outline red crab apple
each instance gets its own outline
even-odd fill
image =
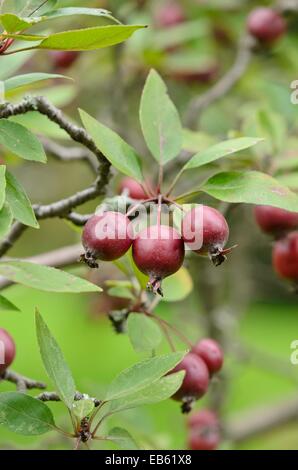
[[[119,187],[119,193],[121,194],[127,191],[127,195],[131,198],[137,200],[144,200],[148,198],[148,196],[140,183],[134,179],[130,177],[124,177],[121,181]]]
[[[216,266],[221,264],[226,258],[225,254],[231,250],[229,249],[224,249],[229,236],[229,227],[225,218],[219,211],[211,207],[202,205],[198,205],[186,214],[182,222],[182,235],[185,242],[191,250],[200,255],[208,255]]]
[[[0,327],[0,374],[2,374],[12,363],[15,357],[16,351],[16,349],[14,341],[10,334],[4,329]]]
[[[220,440],[220,436],[219,425],[217,417],[212,411],[206,409],[195,412],[189,417],[188,422],[189,430],[188,443],[188,447],[192,450],[214,450],[218,447]]]
[[[288,231],[292,230],[298,227],[298,212],[292,212],[279,208],[265,205],[255,206],[254,212],[256,221],[262,231],[266,233],[277,237],[284,234]]]
[[[161,281],[166,277],[171,275],[178,271],[182,265],[184,260],[184,243],[179,233],[172,227],[164,225],[154,225],[146,228],[137,235],[133,243],[132,248],[133,258],[136,265],[140,271],[149,276],[148,288],[154,292],[162,295]]]
[[[276,11],[271,8],[260,7],[253,10],[250,14],[247,21],[247,28],[250,34],[256,38],[260,41],[266,43],[271,43],[279,39],[286,31],[287,27],[286,22],[282,16]]]
[[[286,279],[293,281],[298,285],[298,230],[290,233],[285,237],[274,243],[272,259],[274,268],[278,275]]]
[[[52,59],[53,64],[53,68],[57,70],[62,69],[67,69],[71,67],[78,58],[81,52],[77,51],[58,51],[54,50],[49,52]]]
[[[197,343],[192,349],[192,352],[202,358],[206,364],[211,375],[218,371],[222,368],[224,359],[222,350],[219,344],[215,340],[208,338],[204,338]]]
[[[185,16],[182,8],[180,4],[176,1],[171,0],[164,3],[158,10],[156,16],[156,21],[158,26],[167,28],[168,27],[174,26],[181,23],[185,21]]]
[[[102,213],[93,215],[86,224],[83,230],[82,239],[82,243],[85,249],[84,259],[90,267],[98,267],[98,266],[95,260],[112,261],[119,258],[125,254],[131,246],[133,239],[133,232],[131,222],[123,213],[108,211]]]
[[[207,391],[209,383],[209,371],[204,361],[199,357],[191,352],[186,354],[182,361],[170,372],[172,373],[184,370],[185,372],[185,376],[182,384],[178,391],[171,397],[175,400],[184,402],[182,409],[185,413],[190,411],[192,402],[202,397]]]

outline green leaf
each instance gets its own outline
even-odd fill
[[[10,13],[3,13],[5,14],[0,14],[0,22],[2,25],[5,31],[9,33],[15,33],[19,31],[22,31],[41,21],[41,18],[22,18],[17,16],[17,15]]]
[[[79,51],[90,50],[94,50],[118,44],[126,40],[136,31],[145,27],[141,25],[111,25],[109,26],[95,27],[56,33],[51,35],[44,39],[36,47],[40,49],[67,50],[74,50]]]
[[[136,153],[134,149],[127,144],[122,138],[113,131],[99,122],[84,111],[80,109],[80,115],[84,126],[92,138],[99,149],[111,163],[116,168],[121,172],[136,179],[137,181],[142,182],[143,180],[140,158]]]
[[[271,111],[263,110],[259,110],[256,117],[257,121],[257,126],[259,130],[259,134],[263,136],[266,140],[265,145],[266,153],[270,152],[274,154],[281,152],[284,148],[286,136],[286,124],[283,116],[280,115]],[[267,148],[269,143],[269,149]]]
[[[29,73],[27,74],[26,74],[15,76],[5,80],[4,83],[5,92],[21,87],[29,85],[38,82],[51,79],[59,79],[57,78],[67,79],[71,80],[71,78],[59,74],[37,73]]]
[[[0,310],[7,311],[19,311],[21,310],[10,301],[5,297],[1,295],[0,296]]]
[[[121,398],[135,393],[145,388],[171,370],[181,361],[185,354],[185,352],[176,352],[156,357],[140,362],[129,368],[121,372],[113,381],[110,385],[105,399],[106,401]]]
[[[89,417],[94,410],[95,404],[94,406],[94,401],[89,397],[87,397],[80,400],[73,401],[72,408],[71,408],[75,416],[81,421],[84,417]]]
[[[80,15],[94,16],[99,17],[104,17],[109,19],[116,20],[115,19],[110,12],[104,9],[93,8],[73,7],[66,7],[47,12],[42,18],[42,20],[54,19],[63,17],[67,16]]]
[[[132,289],[125,286],[113,286],[115,287],[111,287],[108,291],[108,294],[111,296],[118,297],[122,298],[129,299],[133,300],[135,298],[131,290]]]
[[[291,211],[297,211],[298,203],[298,196],[275,179],[261,172],[252,171],[247,173],[235,172],[224,172],[216,174],[206,181],[200,189],[204,192],[222,201],[234,203],[245,203],[267,205],[278,207]]]
[[[30,202],[24,189],[16,179],[10,172],[6,171],[6,197],[14,218],[18,220],[24,224],[35,228],[39,228],[39,225],[37,221],[33,210]]]
[[[106,437],[106,439],[112,441],[120,447],[121,449],[126,450],[138,450],[139,448],[133,438],[129,433],[127,430],[118,427],[114,427],[116,428],[111,429]]]
[[[43,265],[39,265],[28,261],[16,260],[7,260],[5,261],[0,261],[0,275],[14,282],[22,284],[26,286],[45,291],[52,292],[77,293],[90,292],[99,292],[103,290],[94,284],[89,282],[84,279],[78,277],[61,270]]]
[[[4,425],[12,431],[19,434],[30,436],[43,434],[47,432],[55,429],[54,419],[51,411],[47,405],[36,399],[23,393],[15,392],[0,393],[0,424]]]
[[[36,137],[25,127],[21,125],[11,121],[4,119],[0,119],[0,143],[12,152],[22,158],[27,160],[40,162],[45,163],[47,160],[45,152],[42,145]]]
[[[210,147],[205,150],[194,155],[183,167],[182,171],[189,169],[196,168],[212,162],[219,159],[233,154],[237,152],[248,148],[263,140],[258,138],[244,137],[240,137],[242,138],[233,139],[218,143]]]
[[[186,371],[181,371],[176,373],[165,376],[152,383],[146,387],[127,396],[111,401],[109,409],[109,413],[113,414],[122,411],[144,405],[157,403],[171,397],[180,388]]]
[[[158,347],[162,340],[162,334],[160,329],[156,322],[147,316],[141,313],[133,313],[133,312],[129,314],[127,323],[128,329],[128,335],[134,349],[137,353],[144,352],[151,352]]]
[[[43,319],[39,312],[36,310],[35,320],[36,318],[36,332],[41,356],[47,373],[54,384],[58,394],[61,399],[69,409],[72,409],[74,397],[76,392],[75,384],[70,370],[66,362],[59,346]]]
[[[191,292],[193,289],[193,282],[191,276],[186,268],[182,267],[178,272],[173,275],[168,277],[163,280],[163,292],[164,296],[163,296],[162,300],[168,302],[175,302],[184,300]]]
[[[6,171],[6,166],[4,165],[0,165],[0,209],[2,209],[5,201],[6,179],[5,177]],[[3,217],[3,212],[2,215]]]
[[[276,178],[281,184],[285,185],[291,189],[295,191],[297,191],[298,189],[298,172],[293,172],[289,174],[278,175]]]
[[[140,107],[140,120],[143,134],[147,145],[155,159],[162,165],[176,157],[180,152],[182,145],[182,129],[178,113],[173,103],[168,95],[166,85],[155,70],[151,70],[147,78],[142,95]]]
[[[0,81],[10,77],[26,62],[27,62],[34,53],[34,51],[30,50],[32,51],[21,52],[17,54],[14,54],[5,56],[1,55]]]

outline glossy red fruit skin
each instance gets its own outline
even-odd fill
[[[185,22],[185,16],[183,10],[178,2],[174,1],[167,1],[158,11],[156,21],[158,26],[168,28],[166,27],[171,27],[179,24]]]
[[[82,237],[82,242],[86,252],[87,259],[89,254],[91,258],[92,258],[104,261],[112,261],[119,258],[125,254],[131,246],[133,239],[133,233],[131,223],[125,215],[118,212],[108,211],[101,214],[96,214],[90,218],[84,227]]]
[[[273,249],[272,260],[274,268],[277,274],[283,278],[294,281],[296,284],[298,281],[298,231],[289,233],[286,237],[275,242]]]
[[[284,234],[288,231],[292,230],[298,227],[298,213],[289,211],[282,209],[270,206],[261,205],[254,208],[254,213],[256,221],[259,226],[264,233],[269,234],[275,236],[279,236]]]
[[[180,371],[185,369],[185,376],[182,384],[179,390],[174,394],[172,398],[178,401],[182,401],[189,398],[194,399],[198,399],[202,397],[207,391],[209,383],[209,372],[205,363],[205,362],[196,355],[190,352],[185,356],[182,360],[171,372],[172,373]]]
[[[148,196],[142,187],[140,183],[137,182],[137,181],[130,177],[124,177],[121,181],[119,187],[119,194],[123,194],[125,191],[129,197],[136,200],[144,200],[148,198]]]
[[[15,357],[16,351],[15,343],[13,339],[9,333],[4,329],[0,327],[0,374],[2,374],[12,363]],[[4,357],[2,357],[2,356],[4,352]],[[2,364],[3,360],[4,358],[4,364],[3,362]]]
[[[252,11],[249,16],[247,22],[247,28],[250,34],[256,38],[260,41],[266,43],[271,43],[283,36],[286,31],[287,27],[286,21],[284,19],[278,12],[270,8],[260,7]]]
[[[162,294],[160,287],[160,281],[178,271],[183,264],[185,251],[184,248],[184,243],[178,232],[173,227],[162,225],[154,225],[146,228],[138,234],[133,242],[132,251],[134,261],[139,270],[150,277],[149,286],[151,285],[153,291]]]
[[[219,344],[214,340],[209,338],[205,338],[200,341],[193,347],[192,352],[202,358],[206,364],[211,375],[221,370],[224,361],[224,357],[223,352]]]
[[[50,53],[53,63],[55,69],[66,69],[71,67],[78,58],[81,52],[77,51],[50,51]]]
[[[214,255],[214,261],[216,265],[221,263],[224,259],[218,259],[218,264],[216,259],[224,249],[229,237],[229,227],[226,220],[222,214],[214,208],[207,206],[197,206],[186,214],[182,222],[182,235],[185,242],[194,252],[200,255]],[[201,243],[201,247],[197,249],[192,248],[193,243],[200,245]]]

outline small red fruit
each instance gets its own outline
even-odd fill
[[[207,338],[205,338],[200,341],[193,347],[192,352],[197,355],[203,359],[207,366],[210,374],[217,372],[221,369],[224,361],[223,352],[219,344],[215,340]]]
[[[298,213],[289,211],[282,209],[270,206],[261,205],[255,207],[254,211],[256,220],[258,224],[262,231],[268,234],[275,236],[280,236],[284,234],[288,231],[292,230],[298,227]]]
[[[54,51],[50,51],[51,59],[52,57],[53,65],[54,69],[58,70],[61,69],[67,69],[71,67],[78,58],[81,52],[77,51],[60,51],[52,50]]]
[[[127,193],[127,197],[128,196],[133,199],[138,200],[144,200],[148,198],[148,196],[139,182],[130,177],[125,177],[120,181],[119,192],[120,194]]]
[[[158,10],[157,15],[157,22],[158,26],[168,28],[166,27],[171,27],[179,24],[185,21],[185,16],[182,8],[178,2],[172,1],[168,1]]]
[[[84,228],[82,236],[82,242],[85,249],[85,254],[81,256],[90,267],[99,267],[95,261],[97,259],[104,261],[111,261],[119,258],[125,254],[131,246],[133,239],[133,232],[130,220],[123,214],[119,212],[108,211],[100,214],[96,214],[89,219]]]
[[[188,424],[190,428],[190,433],[188,439],[188,447],[192,450],[214,450],[218,447],[220,440],[220,436],[219,425],[217,417],[212,411],[208,410],[202,410],[192,414],[188,420]]]
[[[266,43],[271,43],[283,36],[287,28],[286,22],[282,16],[276,11],[270,8],[262,7],[261,8],[257,8],[251,12],[248,18],[247,23],[247,28],[250,34],[256,38],[260,41]]]
[[[221,264],[226,258],[225,254],[229,252],[231,249],[223,250],[226,244],[229,236],[229,227],[226,220],[222,214],[212,207],[200,205],[194,208],[186,214],[182,222],[182,235],[185,242],[191,250],[201,255],[206,255],[208,254],[213,263],[217,266]]]
[[[16,351],[16,349],[14,341],[10,334],[4,329],[0,327],[0,374],[2,374],[12,363],[15,357]]]
[[[273,251],[273,264],[274,268],[278,275],[282,277],[293,281],[298,284],[298,231],[289,233],[285,238],[279,240],[274,244]]]
[[[161,282],[164,278],[173,274],[179,270],[183,263],[184,259],[184,243],[178,232],[173,227],[162,225],[154,225],[147,228],[140,232],[133,243],[132,250],[134,262],[141,272],[149,276],[148,288],[154,292],[162,295]]]
[[[185,371],[185,376],[182,384],[179,390],[173,395],[173,399],[184,402],[182,408],[183,412],[190,412],[192,402],[202,397],[207,391],[209,383],[209,372],[205,363],[201,358],[191,352],[186,354],[182,361],[170,372],[173,373],[183,370]]]

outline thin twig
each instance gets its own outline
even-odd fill
[[[21,392],[27,392],[25,391],[37,388],[35,389],[45,389],[47,385],[43,383],[26,377],[13,371],[8,369],[4,373],[4,374],[0,376],[0,381],[3,380],[8,381],[15,384],[18,391]]]
[[[226,95],[235,84],[242,76],[246,70],[251,60],[253,48],[256,46],[256,40],[251,36],[247,34],[240,38],[238,49],[235,61],[231,68],[227,72],[217,83],[204,94],[194,98],[190,103],[187,110],[185,118],[185,122],[188,127],[195,130],[199,116],[207,107],[220,98]]]

